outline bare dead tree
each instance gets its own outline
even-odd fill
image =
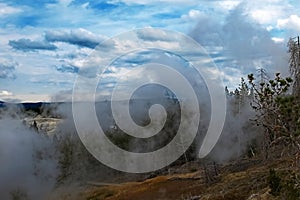
[[[290,71],[294,80],[293,89],[293,95],[298,96],[299,98],[300,94],[300,39],[298,35],[297,37],[291,38],[290,39],[288,43],[289,50],[288,51],[290,54],[290,58],[289,63]]]
[[[205,161],[203,164],[204,173],[205,181],[206,184],[211,184],[217,182],[219,177],[220,172],[219,167],[219,165],[215,162],[211,162]]]

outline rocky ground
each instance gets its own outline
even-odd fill
[[[58,125],[58,124],[62,122],[62,119],[54,118],[49,118],[43,117],[40,115],[39,115],[35,117],[29,117],[24,119],[23,122],[26,126],[33,128],[36,128],[38,132],[46,133],[46,134],[50,136],[55,134],[56,133],[56,129]]]

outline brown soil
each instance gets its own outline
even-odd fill
[[[198,165],[198,169],[195,169],[195,165],[186,165],[181,167],[183,172],[180,174],[180,167],[173,170],[173,174],[162,175],[141,181],[133,182],[128,182],[117,184],[109,184],[98,182],[97,181],[87,184],[87,186],[79,190],[76,198],[72,197],[72,199],[85,200],[171,200],[175,199],[184,200],[195,200],[199,199],[204,200],[259,200],[266,200],[277,199],[269,194],[268,182],[267,181],[268,173],[270,168],[274,168],[277,170],[284,170],[292,167],[292,163],[291,159],[281,159],[272,161],[265,162],[258,160],[245,160],[225,165],[219,167],[218,175],[213,177],[213,180],[207,183],[205,172],[200,164]],[[62,198],[66,199],[70,198]]]

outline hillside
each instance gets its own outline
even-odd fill
[[[281,174],[285,174],[290,172],[299,170],[299,168],[294,166],[292,158],[284,158],[266,162],[266,161],[255,159],[245,159],[238,161],[225,164],[221,166],[218,165],[216,170],[213,165],[206,165],[206,172],[203,167],[204,165],[199,162],[190,162],[183,165],[170,168],[168,171],[157,176],[135,181],[115,183],[104,183],[99,180],[91,181],[77,188],[75,195],[73,190],[67,187],[59,189],[55,192],[59,193],[60,199],[93,200],[130,200],[134,199],[141,200],[171,200],[175,199],[184,200],[244,200],[264,200],[281,199],[270,194],[269,173],[270,169],[274,169]],[[209,175],[210,180],[207,179]]]
[[[89,153],[78,137],[71,114],[71,104],[60,104],[59,106],[47,104],[43,105],[38,104],[21,111],[14,106],[11,110],[4,108],[3,113],[10,111],[11,118],[3,120],[3,127],[8,128],[7,133],[16,135],[21,145],[29,136],[36,143],[29,143],[25,150],[25,145],[21,146],[20,152],[27,152],[28,157],[33,164],[33,174],[25,174],[22,178],[30,177],[39,180],[53,183],[54,187],[50,184],[47,192],[41,194],[41,199],[60,200],[157,200],[169,200],[173,199],[184,200],[260,200],[276,199],[297,200],[300,196],[300,169],[297,146],[293,145],[293,136],[275,145],[269,145],[266,152],[264,144],[263,131],[258,132],[257,125],[249,122],[249,115],[243,116],[241,112],[235,113],[236,103],[241,94],[229,94],[228,99],[231,106],[229,112],[232,116],[226,124],[223,134],[211,155],[203,159],[198,159],[194,156],[196,149],[190,148],[184,155],[171,165],[155,172],[144,174],[130,174],[117,171],[102,164]],[[122,135],[120,129],[115,128],[112,123],[111,116],[107,115],[104,123],[107,130],[107,135],[114,142],[124,148],[142,146],[147,143],[134,143]],[[22,192],[18,191],[21,187],[16,183],[5,192],[14,199],[31,199],[33,191],[41,189],[35,185],[27,188],[21,185]],[[177,104],[173,103],[168,106],[172,118],[167,121],[166,125],[167,129],[162,129],[163,133],[170,135],[174,134],[173,126],[177,118]],[[107,113],[109,102],[98,102],[97,107],[99,114]],[[135,100],[135,108],[148,108],[143,105],[149,106],[147,102]],[[289,114],[290,118],[284,117],[280,122],[284,123],[283,119],[291,119],[291,113],[281,113],[281,117]],[[270,127],[274,129],[274,133],[278,134],[278,124]],[[269,119],[278,119],[278,116],[269,115]],[[299,105],[298,103],[292,104],[287,100],[289,106]],[[297,118],[299,113],[294,113],[296,123]],[[20,155],[15,155],[17,163]],[[246,91],[245,99],[250,97]],[[15,172],[13,169],[10,173],[14,176]],[[216,158],[227,158],[221,161]],[[169,141],[161,140],[162,144]],[[234,156],[228,160],[228,155]],[[252,138],[254,133],[257,138]],[[6,153],[9,158],[11,153]],[[285,133],[283,129],[280,134]],[[158,141],[154,139],[156,145]],[[8,139],[4,137],[4,141]]]

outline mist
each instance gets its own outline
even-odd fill
[[[263,68],[270,77],[275,73],[279,72],[284,76],[290,76],[288,64],[289,56],[287,52],[286,44],[273,41],[270,33],[263,27],[246,14],[247,2],[244,1],[228,13],[224,21],[218,21],[215,17],[203,16],[191,30],[189,35],[206,48],[210,54],[218,68],[223,75],[224,87],[227,86],[232,92],[241,86],[240,83],[241,78],[246,78],[249,73],[258,74],[258,70]],[[250,151],[254,151],[255,146],[260,142],[261,130],[253,121],[256,115],[250,104],[252,100],[249,93],[246,100],[242,105],[240,99],[243,95],[237,95],[227,96],[227,111],[225,124],[220,138],[214,149],[209,156],[210,159],[221,163],[241,158]]]
[[[121,173],[102,164],[95,159],[82,144],[76,130],[72,113],[71,103],[65,100],[71,101],[72,90],[56,94],[51,100],[65,102],[43,108],[43,118],[52,117],[61,119],[51,137],[22,120],[31,114],[12,104],[1,113],[0,124],[0,146],[1,150],[0,163],[4,163],[0,169],[0,192],[6,200],[16,194],[26,196],[33,199],[42,199],[52,192],[56,183],[63,184],[70,183],[74,180],[86,181],[98,178],[105,180]],[[267,31],[244,14],[244,5],[242,3],[230,12],[224,21],[218,21],[214,18],[202,17],[194,28],[188,34],[207,49],[218,68],[219,72],[224,74],[223,81],[217,84],[228,85],[232,90],[238,86],[240,78],[261,68],[265,68],[270,73],[279,71],[288,75],[288,58],[284,45],[275,43]],[[99,84],[96,93],[96,101],[95,105],[98,121],[104,131],[111,140],[119,142],[119,146],[125,150],[137,153],[147,152],[156,150],[168,144],[175,137],[180,121],[180,101],[174,92],[163,87],[149,84],[136,90],[132,95],[129,104],[131,117],[134,123],[141,126],[146,126],[151,122],[149,112],[152,105],[159,104],[165,108],[167,116],[164,126],[157,135],[148,139],[137,139],[127,136],[125,132],[120,129],[114,120],[111,108],[112,101],[102,99],[110,99],[112,90],[104,85]],[[255,143],[259,141],[260,129],[251,121],[256,115],[251,107],[249,99],[241,105],[236,96],[228,96],[227,101],[227,111],[225,125],[220,138],[208,158],[220,163],[244,157],[250,149],[254,153]],[[208,124],[211,117],[211,107],[221,105],[211,105],[208,90],[202,78],[184,61],[175,55],[147,51],[120,59],[113,62],[125,63],[126,67],[135,67],[138,60],[162,64],[171,66],[185,76],[196,92],[199,102],[201,117],[198,127],[197,135],[187,152],[183,152],[185,159],[198,160],[197,153],[207,132]],[[170,79],[172,77],[159,77],[153,70],[147,72],[147,78],[158,81],[163,78]],[[80,116],[87,129],[93,126],[89,120],[88,116]],[[144,79],[145,71],[142,71],[137,78]],[[101,90],[106,90],[108,95],[103,98]],[[124,92],[131,85],[125,82]],[[182,90],[182,85],[174,85]],[[116,78],[110,81],[121,81]],[[29,118],[38,117],[33,114]],[[81,109],[85,109],[84,103]]]
[[[28,127],[23,121],[23,117],[25,116],[24,110],[18,106],[12,106],[7,107],[6,111],[1,110],[0,117],[0,161],[1,165],[0,170],[0,187],[1,199],[45,199],[50,194],[54,187],[57,171],[56,170],[57,165],[55,151],[52,145],[52,141],[44,135],[40,134],[33,128]]]
[[[216,64],[223,73],[224,71],[224,83],[233,90],[238,86],[241,76],[245,76],[250,73],[255,73],[257,69],[264,68],[268,73],[272,74],[279,71],[284,75],[289,75],[288,60],[289,60],[287,51],[286,44],[282,43],[277,43],[272,40],[272,36],[266,28],[256,22],[249,16],[246,14],[247,5],[246,7],[246,1],[239,4],[237,7],[230,11],[223,21],[219,21],[215,18],[207,16],[200,19],[195,27],[192,28],[189,35],[206,48],[214,59]]]

